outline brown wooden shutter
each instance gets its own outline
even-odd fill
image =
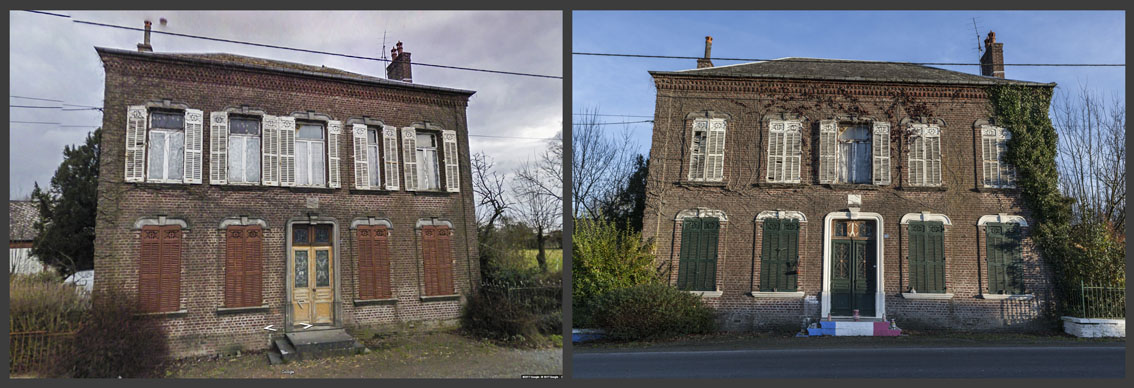
[[[159,227],[153,226],[145,226],[141,232],[141,243],[138,267],[139,278],[138,289],[138,300],[141,310],[147,312],[156,312],[160,310],[160,284],[161,280],[160,251],[160,239],[161,231]]]
[[[436,231],[434,226],[422,226],[422,244],[425,290],[426,296],[438,295],[436,250],[435,248],[437,241]]]
[[[181,229],[179,225],[161,226],[160,257],[161,264],[160,301],[160,311],[178,311],[180,306],[180,279],[181,257]]]
[[[376,281],[374,257],[375,258],[374,230],[368,226],[359,226],[357,230],[358,250],[358,289],[359,299],[364,300],[376,299],[375,290],[375,279]]]
[[[257,225],[245,226],[244,252],[243,265],[243,306],[259,306],[263,303],[262,292],[262,265],[263,259],[262,250],[263,232],[261,227]]]
[[[237,226],[229,226],[226,230],[226,254],[225,277],[225,305],[228,307],[239,307],[243,305],[242,302],[244,271],[244,263],[242,251],[245,231],[243,227]]]
[[[450,295],[454,293],[453,276],[453,262],[451,246],[451,229],[447,227],[437,227],[438,235],[437,242],[435,246],[435,256],[437,261],[438,295]]]

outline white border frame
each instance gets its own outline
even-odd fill
[[[832,247],[831,248],[832,226],[832,220],[876,220],[877,230],[875,234],[876,252],[876,267],[875,271],[876,281],[875,304],[875,316],[861,316],[867,318],[881,318],[885,316],[885,297],[884,268],[884,242],[885,238],[883,218],[881,214],[869,212],[860,212],[855,209],[844,211],[828,213],[824,218],[823,233],[823,270],[821,300],[821,317],[826,317],[830,314],[831,304],[830,276]]]

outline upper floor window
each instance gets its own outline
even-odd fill
[[[983,181],[983,186],[996,188],[1007,187],[1015,187],[1015,172],[1013,167],[1005,161],[1006,144],[1011,138],[1011,132],[1006,129],[989,125],[985,125],[981,127],[982,135],[981,139],[982,149]]]
[[[295,182],[297,186],[317,186],[321,187],[326,185],[326,173],[324,137],[324,124],[315,122],[296,122],[295,156],[296,172]]]
[[[801,150],[800,146],[802,122],[798,121],[786,121],[774,120],[769,123],[769,139],[768,152],[767,181],[775,183],[800,183]]]
[[[420,189],[429,190],[434,190],[439,189],[440,172],[438,167],[437,138],[436,133],[418,132],[416,143],[416,154],[418,162],[418,181]]]
[[[834,120],[825,120],[820,123],[819,150],[819,183],[841,183],[885,185],[890,183],[890,163],[889,124],[884,122],[863,123],[857,122],[838,122]]]
[[[127,113],[125,159],[125,182],[200,183],[202,160],[202,124],[203,116],[201,111],[190,109],[148,108],[144,106],[130,106]]]
[[[261,120],[255,117],[234,115],[230,117],[228,145],[228,182],[233,183],[259,183],[261,179],[260,175],[261,159]]]
[[[837,183],[856,183],[867,184],[872,181],[872,140],[869,128],[864,125],[849,125],[844,127],[840,125],[840,133],[838,139],[838,150],[837,159],[841,161],[837,166]]]
[[[420,190],[440,190],[443,177],[446,192],[459,192],[459,154],[457,150],[457,137],[455,131],[445,130],[440,131],[418,130],[412,127],[402,128],[403,153],[406,187],[407,191]],[[442,163],[445,173],[441,172]]]
[[[723,181],[723,174],[725,139],[727,125],[724,119],[695,119],[693,125],[690,154],[689,181]]]
[[[354,158],[355,189],[375,189],[398,190],[398,182],[397,129],[391,126],[379,125],[353,124]]]
[[[941,161],[940,128],[935,125],[915,124],[910,128],[911,136],[909,162],[909,181],[911,186],[940,186],[942,182]]]

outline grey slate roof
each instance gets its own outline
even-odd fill
[[[773,60],[677,71],[650,71],[651,75],[667,75],[793,79],[894,82],[913,83],[995,85],[1006,84],[1037,86],[1054,86],[1054,83],[1043,83],[996,78],[942,69],[910,63],[789,57]]]
[[[38,209],[34,203],[29,201],[20,201],[10,200],[10,211],[9,215],[10,231],[10,241],[32,241],[36,234],[33,224],[39,217]]]
[[[232,66],[322,77],[357,81],[392,86],[452,93],[467,95],[473,95],[475,91],[397,81],[345,71],[340,69],[323,66],[317,66],[285,61],[275,60],[224,53],[166,53],[142,52],[99,47],[94,47],[99,54],[107,54],[179,60],[190,62]]]

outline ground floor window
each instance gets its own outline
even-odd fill
[[[683,219],[677,283],[677,287],[682,290],[695,291],[716,291],[716,273],[720,219],[715,217],[688,217]]]
[[[760,291],[767,292],[796,291],[797,287],[798,263],[799,219],[790,219],[768,218],[763,220],[762,233],[763,231],[760,267]]]
[[[425,296],[451,295],[455,293],[453,277],[453,260],[451,246],[451,228],[443,225],[425,225],[421,227]]]
[[[178,311],[180,307],[180,283],[182,231],[180,225],[166,225],[162,226],[144,226],[141,231],[141,245],[138,270],[139,277],[138,290],[138,301],[143,312],[167,312]]]
[[[383,225],[361,225],[357,227],[358,255],[358,295],[361,300],[387,299],[392,297],[392,290],[390,278],[390,260],[388,238],[388,228]]]
[[[928,293],[945,293],[944,223],[939,221],[910,221],[908,225],[909,277],[911,292]]]
[[[1022,230],[1021,226],[1015,223],[1001,223],[989,222],[984,224],[986,235],[988,274],[988,290],[994,294],[1019,294],[1025,292],[1022,280],[1022,272],[1023,268],[1021,248]]]
[[[225,307],[246,307],[261,306],[263,302],[262,293],[263,241],[262,229],[258,224],[248,226],[230,226],[226,228],[225,292]]]

